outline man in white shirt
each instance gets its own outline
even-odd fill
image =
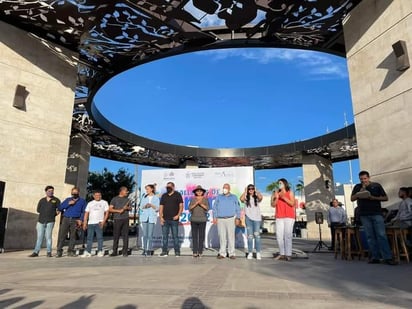
[[[100,191],[94,191],[93,196],[94,200],[89,202],[86,207],[85,212],[83,223],[83,229],[88,230],[87,235],[87,247],[85,253],[80,257],[91,257],[91,251],[93,242],[94,234],[96,234],[98,245],[98,251],[97,256],[102,257],[104,256],[103,247],[103,228],[108,218],[109,214],[109,206],[106,200],[102,200],[102,196]]]

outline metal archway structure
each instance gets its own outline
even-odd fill
[[[345,55],[342,27],[342,20],[361,0],[145,0],[126,1],[82,0],[35,1],[5,0],[0,2],[0,19],[29,32],[45,43],[52,42],[78,53],[78,64],[77,99],[74,110],[72,134],[88,134],[92,139],[92,155],[121,161],[169,167],[179,167],[191,160],[200,167],[218,166],[251,165],[258,169],[297,166],[301,165],[302,155],[315,153],[327,157],[336,162],[358,157],[354,125],[329,134],[306,141],[283,145],[237,149],[212,149],[188,147],[163,143],[147,139],[123,130],[102,115],[93,103],[93,97],[102,85],[110,78],[128,69],[152,61],[174,55],[203,50],[225,48],[264,47],[295,48],[321,51],[341,56]],[[58,47],[50,45],[54,52],[64,54]]]

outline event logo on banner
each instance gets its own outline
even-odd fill
[[[192,192],[197,185],[200,185],[207,190],[205,194],[208,199],[210,208],[206,227],[205,248],[219,248],[219,239],[217,233],[217,226],[212,223],[212,206],[218,194],[220,194],[225,183],[229,183],[231,187],[231,193],[236,195],[239,198],[247,184],[254,184],[254,171],[253,167],[229,167],[227,168],[210,168],[188,169],[147,170],[142,170],[142,177],[141,181],[142,187],[148,184],[156,184],[156,190],[159,197],[166,192],[166,184],[172,181],[175,185],[175,190],[179,192],[182,196],[184,201],[184,209],[179,220],[179,237],[181,246],[186,248],[191,246],[191,231],[189,205],[190,201],[193,196]],[[246,248],[247,244],[246,233],[245,228],[236,227],[236,247],[242,248]],[[161,247],[162,239],[160,220],[158,220],[154,230],[153,244],[154,248]],[[170,247],[174,244],[169,238],[169,245]]]

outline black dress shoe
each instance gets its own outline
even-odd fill
[[[56,258],[61,258],[62,256],[63,251],[62,253],[62,251],[58,251],[56,255]]]
[[[51,252],[47,252],[47,257],[52,257],[52,256]]]
[[[368,261],[368,264],[380,264],[380,260],[376,259],[372,259]]]
[[[110,257],[114,257],[118,256],[118,254],[114,252],[109,255]]]
[[[34,252],[30,255],[28,256],[30,257],[38,257],[38,253]]]
[[[393,265],[391,266],[397,265],[399,264],[395,261],[391,259],[387,259],[386,261],[385,259],[383,263],[387,265]]]

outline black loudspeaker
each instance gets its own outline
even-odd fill
[[[3,205],[3,203],[5,188],[5,182],[1,181],[0,182],[0,211]]]
[[[6,208],[0,208],[0,252],[1,254],[4,250],[4,242],[6,229],[6,225],[7,219],[8,209]]]
[[[29,93],[24,86],[20,85],[17,85],[16,87],[15,94],[13,102],[13,107],[14,107],[21,110],[26,110],[26,99]]]
[[[402,40],[400,40],[395,43],[392,46],[394,52],[396,57],[396,69],[399,71],[403,71],[409,68],[410,66],[407,48],[406,42]]]
[[[324,220],[323,213],[321,212],[315,212],[315,220],[316,224],[323,224]]]

